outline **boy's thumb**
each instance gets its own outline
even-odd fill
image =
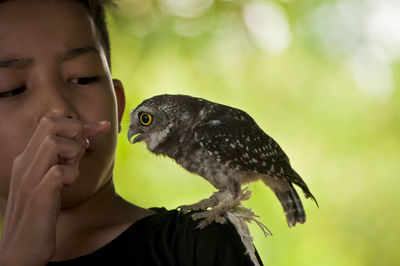
[[[110,129],[111,123],[108,121],[102,121],[94,123],[89,123],[84,125],[84,130],[85,134],[88,139],[101,135],[105,133]]]

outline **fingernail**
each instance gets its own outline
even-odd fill
[[[101,126],[106,125],[110,125],[111,123],[109,121],[106,120],[98,122],[95,123]]]

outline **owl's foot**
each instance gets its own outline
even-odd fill
[[[197,227],[201,229],[210,224],[214,221],[222,224],[226,223],[226,214],[231,211],[235,209],[241,202],[250,199],[251,193],[247,188],[242,191],[240,195],[235,197],[228,191],[222,191],[214,193],[211,198],[214,206],[210,210],[204,209],[204,211],[192,214],[192,218],[194,220],[203,219]]]
[[[178,208],[181,212],[186,213],[193,211],[201,211],[195,213],[191,215],[192,219],[195,220],[203,219],[197,227],[199,228],[203,228],[210,224],[214,221],[223,224],[227,222],[226,214],[231,211],[235,211],[235,208],[240,205],[242,201],[248,200],[251,196],[251,192],[246,188],[238,195],[233,195],[230,190],[219,191],[214,193],[210,198],[204,199],[199,202],[194,204],[188,205],[179,206]]]
[[[179,210],[184,213],[188,213],[190,211],[199,211],[206,210],[211,207],[213,207],[217,205],[219,201],[218,198],[218,193],[221,193],[219,192],[215,192],[211,197],[204,199],[197,203],[189,205],[183,205],[178,207]]]
[[[216,222],[221,224],[225,224],[227,220],[226,219],[223,215],[212,210],[208,210],[210,211],[204,211],[192,214],[192,216],[191,216],[193,220],[197,220],[202,219],[199,223],[197,227],[198,228],[202,229],[206,227],[208,225],[215,221]]]
[[[210,206],[206,206],[209,204],[204,204],[201,200],[201,202],[189,205],[183,205],[178,207],[179,210],[183,213],[187,213],[191,211],[195,211],[208,210],[206,209]]]

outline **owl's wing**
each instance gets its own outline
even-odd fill
[[[247,171],[251,170],[267,174],[280,175],[284,174],[285,169],[288,171],[290,167],[289,159],[277,143],[272,138],[262,131],[254,121],[231,119],[225,119],[223,120],[212,120],[198,125],[195,129],[195,138],[208,153],[223,163],[228,163],[230,167],[237,168],[242,171]]]

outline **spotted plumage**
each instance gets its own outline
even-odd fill
[[[129,140],[136,135],[132,142],[144,141],[151,152],[169,157],[189,171],[203,177],[219,190],[210,197],[195,204],[182,207],[183,211],[203,209],[204,213],[196,214],[194,218],[205,218],[201,226],[203,227],[214,220],[223,222],[225,213],[239,204],[243,193],[241,185],[260,179],[271,188],[283,206],[289,226],[305,222],[306,216],[302,203],[292,184],[299,186],[303,191],[306,197],[310,197],[316,202],[306,184],[291,166],[288,158],[279,145],[259,127],[253,119],[245,112],[241,110],[202,99],[183,95],[159,95],[146,100],[133,110],[130,115],[131,123],[128,135]]]

